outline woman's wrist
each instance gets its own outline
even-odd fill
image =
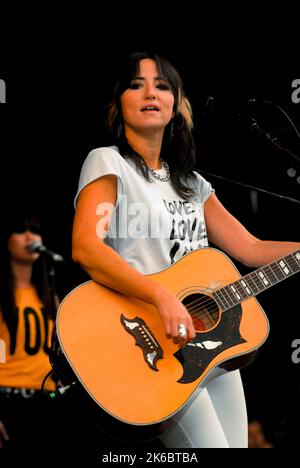
[[[159,284],[155,284],[154,287],[151,287],[151,294],[149,302],[156,307],[161,303],[163,299],[170,295],[170,294],[167,289],[166,289],[162,286]]]

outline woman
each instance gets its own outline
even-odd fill
[[[188,252],[208,245],[208,239],[238,261],[252,267],[259,267],[300,247],[300,243],[263,241],[253,236],[222,206],[210,184],[194,170],[196,156],[192,135],[192,115],[190,105],[184,93],[181,79],[177,72],[165,59],[146,53],[136,53],[131,56],[127,67],[116,86],[114,99],[109,111],[108,122],[115,137],[115,146],[95,149],[88,155],[82,169],[76,201],[76,212],[73,231],[73,258],[86,270],[93,280],[129,296],[135,297],[154,305],[161,318],[167,336],[183,346],[195,337],[195,330],[190,314],[180,301],[163,287],[144,275],[165,269]],[[216,379],[204,389],[173,428],[162,436],[162,441],[166,447],[247,447],[247,419],[243,390],[239,372],[235,371]]]
[[[39,222],[32,214],[14,214],[12,220],[5,220],[1,229],[0,262],[0,338],[4,344],[5,354],[4,363],[0,364],[0,404],[1,434],[10,447],[33,446],[40,443],[47,445],[52,416],[48,408],[48,397],[40,390],[44,378],[51,369],[49,361],[49,350],[52,326],[55,313],[53,309],[48,282],[48,277],[43,261],[39,259],[40,254],[29,250],[30,243],[42,241]],[[55,389],[55,384],[50,377],[45,384],[45,390],[49,392]]]

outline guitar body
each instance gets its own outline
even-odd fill
[[[224,373],[241,367],[252,361],[258,349],[267,338],[269,329],[267,317],[256,299],[252,297],[224,312],[212,297],[214,291],[240,278],[239,273],[229,258],[221,252],[211,247],[188,253],[172,266],[150,277],[164,286],[191,310],[196,330],[196,338],[182,349],[166,337],[162,321],[154,307],[137,299],[130,298],[91,281],[76,288],[66,297],[59,308],[56,325],[58,339],[63,353],[76,377],[99,408],[127,427],[156,426],[168,421],[176,414],[187,409],[200,390],[212,379]]]

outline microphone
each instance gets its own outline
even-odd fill
[[[203,107],[210,112],[213,113],[217,112],[219,110],[225,110],[227,111],[232,109],[235,110],[240,107],[246,106],[250,104],[258,104],[263,103],[274,104],[270,101],[265,100],[261,100],[254,98],[240,98],[231,96],[229,97],[221,97],[223,98],[212,96],[204,96],[204,102]]]
[[[205,96],[202,106],[203,112],[202,110],[203,115],[219,114],[228,116],[229,115],[233,117],[238,113],[239,108],[248,102],[243,101],[242,99],[236,98],[232,96],[228,97],[216,97],[211,95],[209,96]]]
[[[204,108],[206,112],[213,113],[217,112],[217,111],[220,106],[221,101],[220,100],[219,98],[215,98],[214,96],[205,96],[204,101]]]
[[[31,252],[38,252],[45,255],[49,256],[53,261],[60,262],[64,260],[62,256],[48,249],[39,241],[32,241],[27,247],[28,251]]]

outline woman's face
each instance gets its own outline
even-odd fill
[[[174,115],[173,109],[174,105],[174,97],[169,84],[163,77],[158,76],[157,66],[154,60],[148,59],[142,59],[139,64],[139,71],[138,76],[132,78],[130,86],[121,96],[121,106],[125,129],[127,125],[132,131],[145,132],[162,131]]]
[[[31,242],[36,241],[42,242],[42,239],[40,235],[32,232],[29,229],[21,233],[12,233],[9,238],[8,243],[8,249],[12,259],[16,261],[28,263],[32,263],[34,261],[38,258],[40,254],[35,252],[29,252],[28,247]]]

